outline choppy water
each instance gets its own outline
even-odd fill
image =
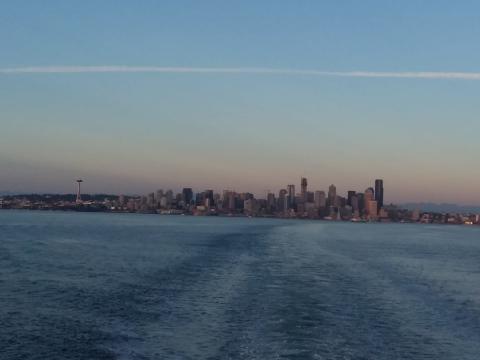
[[[254,219],[237,219],[140,215],[0,211],[0,359],[7,359],[412,359],[480,359],[480,228],[450,226],[362,224]]]

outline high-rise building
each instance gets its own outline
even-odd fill
[[[314,197],[315,199],[314,192],[308,191],[307,191],[306,196],[306,202],[313,203],[314,203]]]
[[[307,184],[308,186],[307,179],[304,177],[302,177],[301,180],[301,197],[303,200],[303,202],[307,202]]]
[[[277,210],[283,212],[284,212],[288,209],[287,196],[287,190],[283,189],[282,188],[279,192],[279,194],[277,202]]]
[[[347,196],[347,205],[352,206],[352,198],[356,195],[356,191],[348,191]]]
[[[228,194],[228,206],[229,210],[235,210],[236,208],[236,195],[234,191],[230,191]]]
[[[251,215],[256,213],[258,204],[257,205],[257,200],[253,198],[249,198],[244,200],[244,207],[243,205],[244,211],[245,213]]]
[[[276,206],[275,195],[272,193],[268,193],[267,196],[267,208],[268,212],[272,212],[275,211]]]
[[[335,202],[336,198],[336,188],[334,184],[332,184],[329,186],[328,195],[328,205],[331,206],[336,206]]]
[[[350,202],[351,200],[351,205],[350,205],[353,211],[359,211],[360,208],[359,203],[359,199],[357,195],[355,195],[351,197]]]
[[[295,202],[295,185],[291,184],[290,183],[287,187],[288,196],[287,198],[288,208],[294,208]]]
[[[162,189],[160,189],[156,191],[156,194],[155,199],[157,203],[158,204],[159,204],[161,199],[164,195],[164,193]]]
[[[183,188],[182,193],[182,199],[186,206],[190,205],[190,204],[193,199],[193,192],[192,188]]]
[[[315,205],[317,208],[318,209],[326,207],[326,196],[324,191],[315,191],[314,199]]]
[[[168,190],[165,194],[165,195],[167,202],[167,206],[170,206],[173,202],[173,192],[172,190]]]
[[[155,193],[152,192],[147,195],[147,204],[149,207],[153,207],[155,204]]]
[[[380,209],[383,207],[384,203],[384,193],[383,180],[381,179],[376,179],[375,182],[375,199],[377,202],[378,208]]]
[[[370,210],[371,206],[370,203],[371,201],[375,201],[374,190],[372,187],[370,187],[366,189],[364,193],[364,200],[363,198],[364,203],[364,207],[367,214],[370,214]],[[377,205],[376,202],[375,205]]]
[[[364,195],[364,200],[366,205],[369,203],[367,202],[375,199],[374,193],[374,189],[371,187],[370,187],[366,189]]]
[[[368,218],[371,219],[375,219],[377,218],[378,210],[377,201],[373,200],[370,200],[366,203],[367,207],[366,207]]]
[[[358,209],[361,213],[365,208],[365,194],[360,192],[356,194],[358,205]]]
[[[209,198],[209,204],[210,206],[214,206],[214,194],[213,190],[205,190],[204,193],[204,204],[207,198],[208,200]]]

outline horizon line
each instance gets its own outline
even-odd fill
[[[443,79],[466,80],[480,80],[480,72],[467,72],[403,71],[328,71],[312,69],[275,68],[263,67],[175,67],[153,66],[133,66],[113,65],[91,66],[63,66],[44,66],[14,67],[0,68],[0,74],[4,75],[27,74],[70,74],[93,73],[158,73],[187,74],[191,73],[198,74],[244,74],[306,76],[331,77],[374,78],[393,78],[416,79]]]

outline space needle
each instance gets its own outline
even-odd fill
[[[77,184],[77,190],[76,203],[78,204],[82,203],[81,194],[81,184],[83,181],[82,179],[78,179],[76,180]]]

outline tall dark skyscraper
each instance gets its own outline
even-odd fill
[[[205,199],[209,199],[211,203],[212,204],[213,204],[214,198],[214,194],[213,190],[205,190]]]
[[[347,196],[347,205],[352,206],[352,198],[356,195],[356,191],[348,191]]]
[[[302,177],[301,180],[301,196],[304,202],[308,201],[307,200],[307,179],[304,177]]]
[[[381,179],[376,179],[375,182],[375,200],[377,201],[377,205],[378,209],[381,209],[383,206],[384,193],[383,180]]]
[[[193,198],[193,192],[192,188],[183,188],[182,193],[182,199],[185,203],[186,204],[190,204]]]
[[[287,184],[288,200],[288,206],[289,208],[293,208],[295,204],[295,185],[291,184],[289,184],[288,186]]]
[[[336,188],[333,184],[329,186],[328,195],[328,205],[331,206],[335,206],[336,204]]]

